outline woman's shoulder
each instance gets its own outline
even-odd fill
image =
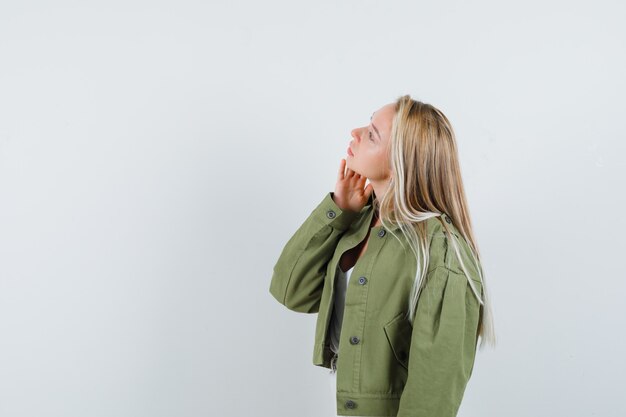
[[[430,241],[429,258],[430,256],[429,270],[439,267],[444,267],[456,273],[463,274],[463,269],[460,262],[465,266],[473,279],[480,281],[476,268],[472,251],[470,246],[465,238],[457,229],[452,222],[448,222],[449,217],[445,213],[440,216],[434,217],[427,220],[427,231]],[[447,231],[442,222],[442,221],[446,221]],[[460,256],[460,261],[457,252]]]
[[[425,221],[426,227],[426,231],[429,236],[446,237],[446,227],[449,231],[454,234],[458,237],[459,233],[458,231],[452,222],[451,218],[447,214],[443,213],[441,215],[437,215],[430,218]],[[446,222],[446,226],[444,228],[443,222]]]

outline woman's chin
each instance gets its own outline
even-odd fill
[[[360,172],[359,172],[356,170],[351,166],[349,165],[351,164],[347,164],[347,167],[353,171],[354,171],[354,173],[361,176]]]

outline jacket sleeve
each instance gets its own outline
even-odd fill
[[[341,210],[333,200],[334,193],[329,191],[285,245],[273,269],[273,273],[269,289],[274,298],[289,309],[297,312],[310,313],[318,312],[322,293],[327,264],[333,256],[339,239],[359,214],[359,212]]]
[[[408,366],[408,377],[400,399],[398,417],[452,417],[456,416],[472,371],[475,357],[480,306],[465,276],[440,265],[430,272],[428,279],[419,297],[417,309],[413,324]],[[480,282],[473,281],[480,293],[482,287]]]

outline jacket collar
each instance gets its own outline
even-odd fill
[[[365,216],[367,220],[366,224],[370,225],[373,218],[374,211],[373,204],[374,196],[374,192],[372,192],[369,197],[368,201],[364,207],[366,209]],[[371,228],[372,232],[377,233],[381,230],[386,228],[382,224]],[[391,228],[391,231],[395,232],[400,229],[400,225],[398,225]],[[390,229],[385,229],[388,230]]]

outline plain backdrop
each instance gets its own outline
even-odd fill
[[[625,184],[626,7],[621,1],[436,1],[114,1],[5,1],[0,4],[0,417],[53,417],[332,416],[335,410],[326,369],[312,365],[315,315],[290,312],[268,293],[272,269],[285,243],[329,190],[334,190],[337,171],[355,127],[367,125],[372,112],[403,94],[434,105],[447,114],[455,130],[468,201],[493,304],[498,346],[480,351],[459,412],[459,417],[623,416],[626,366],[624,242]]]

